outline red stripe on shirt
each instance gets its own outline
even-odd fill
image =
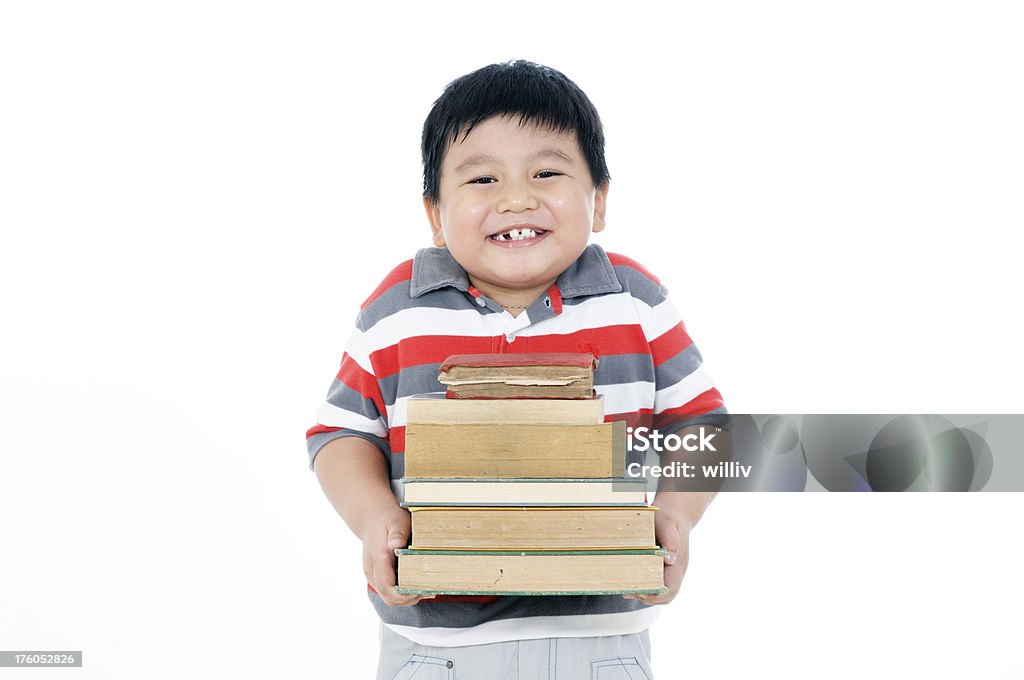
[[[370,360],[376,374],[382,378],[398,373],[400,369],[426,364],[439,364],[453,354],[491,353],[496,349],[498,341],[496,337],[428,335],[405,338],[401,343],[388,346],[371,353]],[[438,392],[444,388],[438,382]]]
[[[404,454],[405,430],[405,426],[394,426],[389,429],[388,439],[389,445],[392,455]]]
[[[307,440],[318,434],[330,432],[335,432],[340,430],[343,428],[336,427],[332,427],[320,425],[317,425],[307,430],[306,435]]]
[[[563,352],[568,351],[589,352],[598,357],[622,354],[648,354],[648,343],[640,324],[621,324],[580,330],[569,334],[559,335],[553,334],[537,336],[521,336],[529,345],[528,352]]]
[[[624,255],[608,252],[607,255],[613,266],[627,266],[637,271],[658,285],[662,284],[659,279],[635,260]]]
[[[548,292],[548,296],[551,302],[553,314],[559,315],[562,313],[563,309],[562,297],[557,284],[553,284]]]
[[[604,422],[612,422],[621,421],[625,422],[626,426],[635,428],[643,426],[650,427],[652,422],[652,409],[641,409],[634,412],[622,413],[605,415]]]
[[[356,391],[362,397],[373,401],[380,415],[386,415],[386,409],[375,377],[363,369],[349,355],[345,353],[336,378],[348,387]]]
[[[439,364],[452,354],[475,353],[493,353],[500,350],[505,353],[548,352],[592,352],[596,357],[624,354],[648,353],[648,343],[641,327],[636,323],[581,330],[568,334],[551,334],[536,336],[519,336],[512,343],[508,343],[503,336],[417,336],[404,339],[401,344],[392,345],[373,352],[370,357],[375,373],[381,378],[396,374],[402,368],[427,364]]]
[[[650,342],[650,347],[655,367],[674,357],[693,344],[681,322]]]

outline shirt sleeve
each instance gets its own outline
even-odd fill
[[[659,293],[643,328],[649,344],[655,369],[654,427],[667,434],[684,427],[702,423],[721,423],[727,414],[722,396],[716,387],[704,365],[702,356],[690,337],[682,320],[665,287],[661,286]]]
[[[362,313],[344,352],[338,373],[332,381],[325,401],[318,410],[315,425],[307,431],[306,438],[310,469],[312,470],[316,455],[325,444],[336,439],[353,436],[362,438],[374,444],[388,460],[390,452],[388,436],[389,431],[386,407],[378,382],[373,372],[369,351],[364,340]]]

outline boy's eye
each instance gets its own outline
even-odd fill
[[[563,174],[555,171],[542,171],[538,172],[536,176],[539,178],[549,178]]]
[[[494,177],[485,176],[484,177],[480,177],[469,181],[470,184],[489,184],[497,181]]]

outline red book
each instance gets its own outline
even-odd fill
[[[439,381],[447,386],[446,396],[450,398],[530,398],[580,399],[593,397],[593,372],[599,361],[590,353],[520,353],[516,354],[466,354],[449,356],[440,366]]]
[[[439,367],[440,372],[445,372],[454,367],[480,368],[485,367],[564,366],[595,369],[598,363],[597,357],[590,353],[567,353],[522,353],[516,354],[500,353],[462,354],[449,356]]]

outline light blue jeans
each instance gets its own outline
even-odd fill
[[[653,680],[650,665],[650,643],[647,631],[629,635],[575,638],[547,638],[458,647],[431,647],[419,645],[381,625],[380,630],[381,647],[377,680]]]

